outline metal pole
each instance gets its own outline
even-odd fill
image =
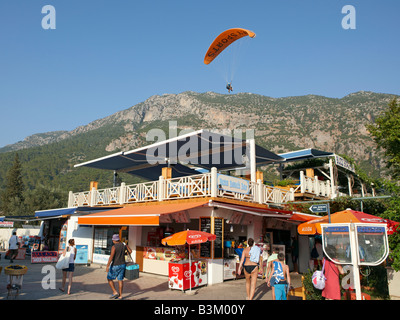
[[[329,223],[331,223],[331,219],[330,208],[330,203],[327,203],[327,207],[328,219]]]

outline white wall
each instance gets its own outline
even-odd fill
[[[88,259],[92,259],[93,247],[93,228],[92,226],[88,227],[78,225],[78,217],[76,216],[71,216],[68,222],[67,237],[67,241],[72,238],[75,240],[75,245],[87,245],[88,247]]]
[[[17,232],[17,236],[36,236],[40,233],[40,229],[41,228],[32,226],[32,227],[14,229],[16,228],[1,228],[0,231],[0,249],[3,250],[8,250],[9,244],[9,239],[12,235],[12,232],[15,230]]]

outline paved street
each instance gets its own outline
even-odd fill
[[[107,284],[105,266],[93,264],[89,267],[85,265],[77,265],[75,269],[71,294],[63,293],[59,290],[62,278],[62,271],[55,269],[55,264],[31,264],[29,258],[23,261],[15,259],[14,264],[24,265],[28,267],[28,273],[24,276],[22,289],[17,299],[20,300],[108,300],[111,294],[111,290]],[[177,290],[169,290],[167,282],[167,277],[144,273],[140,273],[139,279],[133,280],[124,280],[124,294],[123,298],[126,300],[246,300],[245,279],[230,280],[220,284],[210,285],[201,287],[195,290],[196,294],[190,294]],[[0,259],[0,265],[3,269],[0,275],[0,300],[6,300],[8,293],[7,287],[8,276],[4,274],[4,267],[9,265],[11,261]],[[255,296],[255,300],[272,300],[271,291],[262,279],[258,279]],[[55,270],[56,280],[56,285],[55,289],[44,289],[42,285],[42,279],[46,280],[50,275],[43,268],[47,266],[52,266],[51,270]],[[295,287],[301,285],[301,275],[291,273],[292,282]],[[51,282],[47,281],[47,285]]]

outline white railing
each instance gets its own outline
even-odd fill
[[[287,190],[282,188],[265,185],[260,181],[256,182],[242,180],[249,184],[247,192],[238,192],[225,189],[217,184],[217,173],[214,167],[210,173],[188,176],[179,178],[165,179],[160,175],[160,180],[130,185],[123,183],[118,187],[74,193],[70,192],[69,195],[68,207],[109,205],[141,202],[160,201],[174,199],[181,199],[201,197],[214,197],[227,198],[263,204],[274,203],[283,203],[294,201],[294,194],[299,192],[314,194],[318,196],[330,198],[331,194],[331,186],[329,181],[321,181],[316,178],[305,177],[304,172],[300,172],[300,183],[298,187]]]
[[[331,184],[329,180],[323,181],[319,180],[317,176],[313,177],[315,178],[305,176],[303,171],[301,171],[300,174],[300,192],[303,193],[307,193],[314,194],[318,196],[329,198],[331,198],[332,191],[331,188]],[[296,189],[295,192],[297,191]]]
[[[174,199],[179,198],[190,198],[211,196],[211,173],[205,173],[207,174],[202,174],[178,178],[166,179],[159,178],[163,186],[162,190],[163,192],[160,200]]]

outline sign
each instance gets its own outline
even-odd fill
[[[224,175],[222,174],[218,174],[217,177],[217,184],[219,189],[222,190],[239,193],[245,194],[249,194],[250,190],[250,185],[248,180],[246,180],[239,178],[231,176]]]
[[[58,252],[56,251],[32,251],[31,254],[31,263],[56,263],[58,260]]]
[[[78,264],[87,264],[88,260],[88,245],[76,245],[76,254],[75,263]]]
[[[14,224],[14,222],[12,221],[0,221],[0,227],[13,228]]]
[[[214,246],[213,254],[214,253],[213,257],[214,259],[223,258],[223,220],[224,222],[223,218],[213,218],[214,220],[214,225],[213,223],[214,228],[213,232],[216,236],[216,238],[213,242]]]
[[[327,212],[328,210],[328,204],[319,204],[317,205],[312,205],[309,209],[310,211],[314,213],[318,213]]]
[[[211,243],[212,242],[208,241],[207,242],[200,244],[200,257],[203,258],[211,258]],[[211,233],[211,217],[201,217],[200,220],[200,231]]]
[[[350,164],[348,161],[341,157],[337,155],[335,155],[335,161],[336,165],[337,165],[354,173],[355,173],[355,169],[354,165]]]

